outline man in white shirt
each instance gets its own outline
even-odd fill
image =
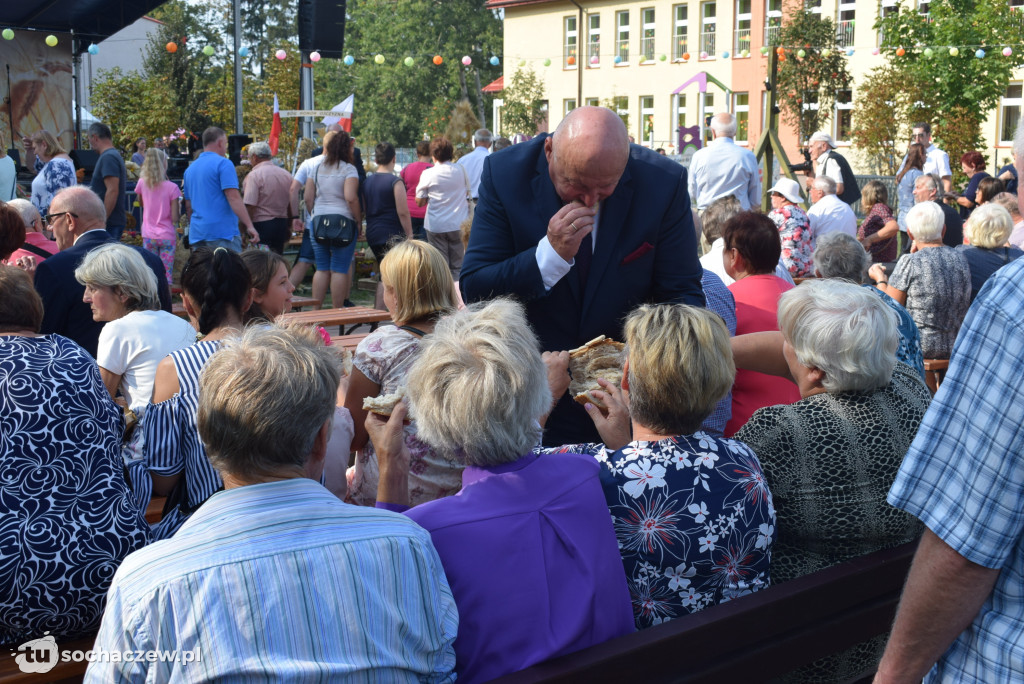
[[[472,152],[462,156],[456,163],[465,170],[469,180],[470,193],[473,201],[477,201],[479,187],[484,161],[488,155],[492,139],[492,133],[484,128],[476,130],[472,138],[474,148]]]
[[[813,204],[807,213],[810,221],[813,239],[817,240],[823,235],[833,232],[842,232],[856,238],[857,232],[857,221],[856,216],[851,207],[837,197],[837,183],[828,175],[818,175],[810,184],[810,198]]]
[[[839,162],[835,158],[835,154],[831,152],[835,146],[834,141],[828,133],[820,131],[811,136],[808,147],[811,157],[814,161],[814,171],[816,177],[825,176],[832,179],[836,187],[835,194],[842,194],[844,187],[842,172]]]
[[[734,139],[737,129],[737,122],[732,114],[724,112],[714,115],[710,125],[715,138],[709,145],[695,153],[690,164],[689,193],[701,213],[716,199],[732,195],[738,198],[744,211],[760,206],[762,186],[756,157],[751,151],[736,145]]]
[[[16,177],[17,175],[15,162],[7,153],[1,137],[0,140],[0,201],[8,202],[16,197]]]
[[[923,168],[923,174],[935,174],[940,177],[945,192],[951,192],[951,181],[952,177],[948,154],[932,143],[930,123],[925,122],[913,124],[911,142],[917,142],[926,148],[926,158]],[[906,162],[906,155],[900,165],[901,171]]]

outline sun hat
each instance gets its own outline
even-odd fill
[[[780,194],[790,201],[798,204],[804,202],[800,192],[800,187],[797,181],[784,177],[778,179],[773,187],[769,189],[769,193],[775,192]]]
[[[836,146],[831,136],[826,132],[822,131],[818,131],[811,136],[808,143],[823,142],[827,143],[830,148],[835,148]]]

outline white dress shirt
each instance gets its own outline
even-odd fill
[[[702,211],[716,199],[730,195],[737,196],[744,211],[760,206],[762,186],[756,157],[751,151],[736,145],[732,138],[719,137],[693,155],[689,168],[689,192],[698,209]]]
[[[478,191],[481,178],[483,165],[486,158],[490,153],[487,147],[478,146],[471,152],[463,156],[458,160],[457,164],[463,167],[468,174],[470,186],[470,192],[473,199],[478,199]]]
[[[823,235],[833,232],[843,232],[855,238],[857,234],[857,221],[856,216],[852,209],[835,194],[826,194],[817,202],[813,204],[807,212],[810,222],[813,237],[815,241]]]
[[[834,150],[828,149],[815,159],[815,168],[817,176],[826,176],[832,179],[838,185],[844,184],[841,168],[838,161],[829,154]]]

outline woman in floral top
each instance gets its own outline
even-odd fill
[[[606,415],[588,403],[587,408],[605,444],[577,444],[542,450],[546,453],[584,453],[593,455],[602,466],[601,481],[612,517],[629,585],[637,628],[645,628],[769,586],[770,549],[775,535],[775,514],[771,495],[756,454],[743,443],[698,432],[702,421],[731,387],[735,371],[729,346],[729,335],[720,318],[704,309],[678,305],[642,306],[629,315],[625,328],[628,352],[621,389],[601,381],[607,392],[594,392],[595,398],[609,406]]]
[[[367,411],[363,407],[364,398],[403,391],[408,372],[419,351],[421,338],[432,332],[437,318],[455,309],[454,288],[446,261],[437,249],[422,241],[408,240],[391,247],[380,266],[381,280],[384,286],[384,302],[396,325],[381,327],[360,342],[353,357],[353,368],[345,398],[345,406],[353,417],[355,428],[351,449],[358,452],[354,466],[349,469],[348,501],[360,505],[375,506],[379,475],[377,457],[364,425]],[[443,458],[416,437],[415,420],[405,427],[405,439],[411,455],[409,479],[409,504],[413,506],[457,493],[461,487],[462,465]]]
[[[767,215],[779,229],[782,246],[782,261],[793,277],[809,277],[813,275],[812,253],[813,249],[813,239],[808,216],[798,204],[803,201],[797,181],[781,177],[769,191],[773,210]]]

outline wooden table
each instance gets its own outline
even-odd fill
[[[341,335],[349,335],[357,326],[369,324],[373,331],[379,322],[390,320],[391,315],[386,311],[365,307],[347,307],[302,311],[284,314],[282,318],[287,321],[296,321],[313,324],[318,324],[325,327],[338,326]],[[351,326],[347,332],[343,330],[345,326]]]
[[[335,347],[340,347],[352,353],[354,353],[359,343],[366,338],[369,333],[360,333],[358,334],[332,336],[331,341],[331,345]]]
[[[304,296],[293,296],[292,301],[292,306],[293,310],[300,310],[306,307],[314,307],[319,306],[320,300]],[[172,304],[172,313],[183,318],[188,318],[186,311],[182,302],[178,301]]]

